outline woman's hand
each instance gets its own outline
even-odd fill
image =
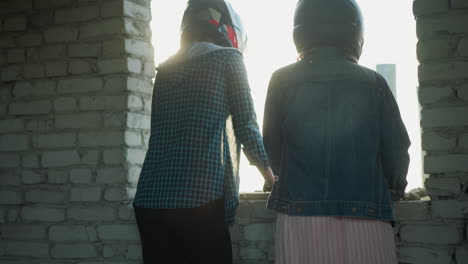
[[[268,192],[266,191],[271,191],[272,188],[274,183],[276,180],[276,178],[273,173],[270,167],[269,167],[266,169],[258,168],[264,178],[265,182],[263,187],[263,191]]]

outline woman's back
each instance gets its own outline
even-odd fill
[[[331,48],[320,48],[306,54],[302,61],[277,71],[272,79],[265,114],[264,128],[265,146],[269,155],[272,159],[272,166],[279,177],[279,181],[271,196],[269,206],[283,213],[305,215],[331,215],[365,217],[389,220],[393,218],[388,188],[404,188],[405,184],[404,179],[398,175],[406,176],[406,172],[393,167],[394,161],[386,160],[386,153],[397,152],[401,154],[400,160],[406,158],[404,154],[410,144],[395,102],[384,79],[373,71],[348,61],[338,50]],[[267,107],[274,107],[278,110],[269,111]],[[280,136],[272,135],[274,130]],[[396,135],[390,138],[388,133]]]

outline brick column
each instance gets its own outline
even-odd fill
[[[150,42],[150,0],[6,0],[0,2],[0,232],[0,263],[94,263],[108,261],[115,263],[140,263],[139,239],[129,201],[133,196],[140,167],[144,157],[149,134],[152,80],[154,76],[153,51]]]
[[[461,0],[415,0],[413,9],[417,22],[419,73],[419,99],[421,106],[422,147],[425,152],[424,159],[424,170],[429,176],[424,184],[432,201],[424,202],[400,203],[397,207],[399,222],[398,236],[400,260],[405,263],[468,263],[468,156],[468,87],[468,2]]]

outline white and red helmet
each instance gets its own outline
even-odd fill
[[[214,40],[217,45],[235,48],[242,52],[245,50],[247,40],[247,36],[243,27],[242,20],[229,3],[223,0],[189,0],[182,20],[181,31],[181,38],[182,42],[187,41],[195,41],[200,39],[209,38]]]

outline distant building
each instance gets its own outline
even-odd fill
[[[376,71],[382,75],[386,80],[396,100],[397,96],[396,77],[396,65],[394,64],[379,64],[377,65],[376,66]]]

